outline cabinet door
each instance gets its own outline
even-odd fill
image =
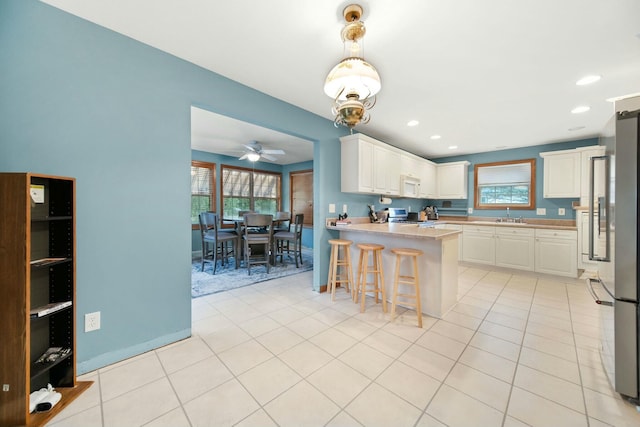
[[[433,199],[437,197],[437,174],[436,165],[426,160],[422,162],[421,161],[420,172],[421,170],[420,177],[421,182],[420,187],[420,197]]]
[[[534,269],[534,236],[533,229],[497,228],[495,242],[495,257],[497,266],[533,271]]]
[[[357,135],[348,135],[350,136],[341,138],[341,191],[355,193],[374,193],[374,168],[373,144],[366,140],[357,138]]]
[[[468,162],[456,162],[454,163],[437,165],[437,191],[439,199],[465,199],[468,197],[467,192],[468,187],[467,182],[467,174]]]
[[[373,192],[374,184],[374,145],[364,141],[359,141],[359,150],[357,162],[358,162],[358,189],[362,192]]]
[[[373,151],[373,164],[375,165],[374,174],[374,192],[385,195],[396,195],[400,194],[400,165],[401,161],[399,153],[380,146],[374,146]]]
[[[551,274],[570,277],[577,277],[577,242],[575,233],[559,231],[557,232],[547,231],[541,236],[536,232],[535,251],[535,272]],[[555,234],[559,238],[550,237]]]
[[[580,181],[581,165],[581,156],[579,152],[556,154],[542,153],[544,161],[543,168],[543,192],[545,198],[573,198],[580,197],[581,185]]]
[[[463,227],[459,224],[453,224],[444,223],[440,224],[436,224],[435,228],[438,229],[442,229],[455,230],[462,231]],[[458,260],[461,261],[463,260],[463,234],[459,234],[458,237]]]
[[[462,253],[464,261],[478,263],[494,265],[495,263],[495,250],[494,227],[476,227],[472,229],[463,225],[462,246],[463,246]]]

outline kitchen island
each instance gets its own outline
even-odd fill
[[[423,250],[424,254],[418,258],[422,312],[433,317],[441,318],[456,304],[458,297],[458,237],[462,231],[431,228],[422,228],[415,224],[389,223],[355,223],[350,225],[340,226],[327,225],[328,229],[340,231],[340,238],[350,240],[354,242],[351,248],[351,255],[353,260],[359,260],[357,243],[377,243],[385,246],[382,257],[383,263],[386,297],[391,302],[395,269],[395,256],[389,251],[393,248],[405,247]],[[407,274],[412,268],[408,259],[401,264],[401,274]],[[357,263],[353,265],[355,279],[357,276]]]

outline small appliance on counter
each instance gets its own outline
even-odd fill
[[[420,222],[419,214],[416,212],[407,212],[407,209],[403,208],[388,208],[388,222],[393,223],[411,223],[415,224]]]
[[[425,206],[424,211],[428,220],[437,220],[439,219],[439,215],[437,207],[432,205],[433,206]]]

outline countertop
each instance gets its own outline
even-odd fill
[[[526,223],[507,222],[485,221],[480,220],[460,221],[452,220],[446,219],[448,220],[438,220],[437,223],[442,224],[448,223],[449,224],[474,225],[492,226],[501,227],[514,227],[523,228],[546,229],[571,230],[577,230],[577,226],[573,225],[546,224],[532,223],[524,222]]]
[[[456,232],[456,230],[448,230],[429,228],[420,228],[417,224],[395,223],[370,223],[368,217],[359,217],[355,218],[350,218],[351,225],[341,226],[331,226],[330,223],[336,219],[327,219],[327,229],[338,230],[350,229],[354,231],[409,235],[407,234],[416,234],[416,237],[439,238],[445,237],[449,232]],[[524,223],[508,222],[497,222],[493,219],[481,220],[472,219],[466,220],[459,220],[449,218],[432,221],[437,225],[450,224],[504,227],[567,230],[578,230],[575,221],[565,220],[555,220],[531,219]],[[425,230],[433,230],[429,233]]]
[[[353,222],[353,224],[337,226],[327,225],[327,229],[344,231],[383,234],[410,238],[439,240],[454,237],[462,232],[458,230],[453,230],[430,228],[424,228],[420,227],[416,224],[388,223],[363,223]]]

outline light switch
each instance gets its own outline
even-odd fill
[[[336,211],[336,205],[334,204],[329,204],[329,213],[335,213]]]
[[[536,210],[536,214],[539,215],[546,215],[546,208],[537,208]]]
[[[347,205],[345,204],[343,204],[342,212],[345,213],[347,213]]]
[[[560,216],[564,216],[565,214],[565,208],[559,208],[558,211],[558,215]]]

